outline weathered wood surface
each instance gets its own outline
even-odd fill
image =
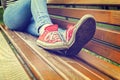
[[[80,18],[84,15],[86,14],[90,14],[94,16],[96,20],[96,21],[104,23],[115,24],[116,25],[120,25],[120,17],[119,19],[120,15],[120,11],[118,10],[109,10],[95,9],[91,9],[77,8],[51,8],[49,7],[48,9],[49,13],[54,15],[63,16],[75,18]]]
[[[47,79],[51,80],[55,78],[55,79],[59,80],[68,79],[66,80],[73,79],[71,80],[76,79],[76,80],[83,79],[88,79],[86,80],[93,79],[101,80],[104,79],[120,79],[120,73],[119,75],[120,68],[111,64],[111,63],[106,62],[97,58],[96,57],[89,54],[88,53],[90,52],[82,51],[78,54],[78,56],[72,58],[68,58],[63,56],[57,55],[44,50],[36,45],[36,43],[35,43],[37,38],[34,37],[30,35],[23,33],[8,30],[4,30],[4,31],[10,39],[17,49],[21,54],[29,65],[30,68],[37,78],[38,79]],[[92,44],[88,44],[88,46],[91,49],[93,48],[89,46]],[[84,62],[84,61],[88,63],[87,64],[85,63]],[[114,70],[110,69],[113,68],[114,68]],[[100,51],[102,51],[105,49],[103,48],[104,49]],[[95,42],[94,46],[96,44]],[[116,59],[118,58],[113,58]],[[90,67],[93,66],[95,67]],[[96,48],[97,50],[97,47]],[[39,63],[41,64],[38,64]],[[98,63],[100,64],[97,64]],[[72,77],[73,76],[75,77]]]
[[[37,80],[55,80],[55,79],[59,80],[63,80],[63,79],[60,75],[55,72],[53,68],[52,68],[47,64],[46,63],[44,60],[39,57],[38,56],[34,50],[28,46],[27,45],[24,41],[23,43],[23,40],[14,33],[16,32],[11,31],[7,30],[9,31],[6,31],[2,28],[3,29],[5,33],[11,41],[16,48],[17,50],[26,62],[31,71],[33,72]]]

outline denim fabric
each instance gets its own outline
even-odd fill
[[[3,19],[5,24],[9,29],[21,31],[26,31],[31,34],[37,36],[39,36],[38,30],[39,28],[40,27],[45,24],[52,24],[52,23],[49,16],[47,9],[46,0],[19,0],[17,1],[13,4],[9,5],[5,10],[3,15]]]

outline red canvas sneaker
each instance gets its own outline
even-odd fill
[[[68,49],[69,50],[65,51],[65,55],[71,56],[74,55],[78,54],[79,52],[83,47],[83,46],[91,40],[95,33],[96,27],[96,23],[94,17],[91,15],[86,15],[82,17],[77,23],[78,24],[73,25],[69,25],[67,26],[66,35],[66,40],[68,48]]]
[[[58,31],[58,25],[49,25],[51,26],[47,26],[44,30],[43,34],[41,34],[37,40],[37,45],[43,48],[53,50],[59,50],[67,48],[66,47],[66,43],[64,42],[62,37]]]
[[[67,42],[71,39],[75,26],[71,24],[68,24],[67,27],[66,33],[65,38],[66,36],[66,42]]]

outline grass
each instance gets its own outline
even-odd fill
[[[3,10],[4,9],[0,8],[0,24],[3,23]]]
[[[98,26],[102,28],[110,29],[113,30],[120,31],[120,26],[111,25],[99,23],[97,23],[97,27]]]

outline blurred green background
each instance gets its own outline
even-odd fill
[[[3,23],[3,9],[4,8],[0,7],[0,23]]]
[[[1,0],[0,1],[0,24],[3,23],[3,9],[1,5]]]

